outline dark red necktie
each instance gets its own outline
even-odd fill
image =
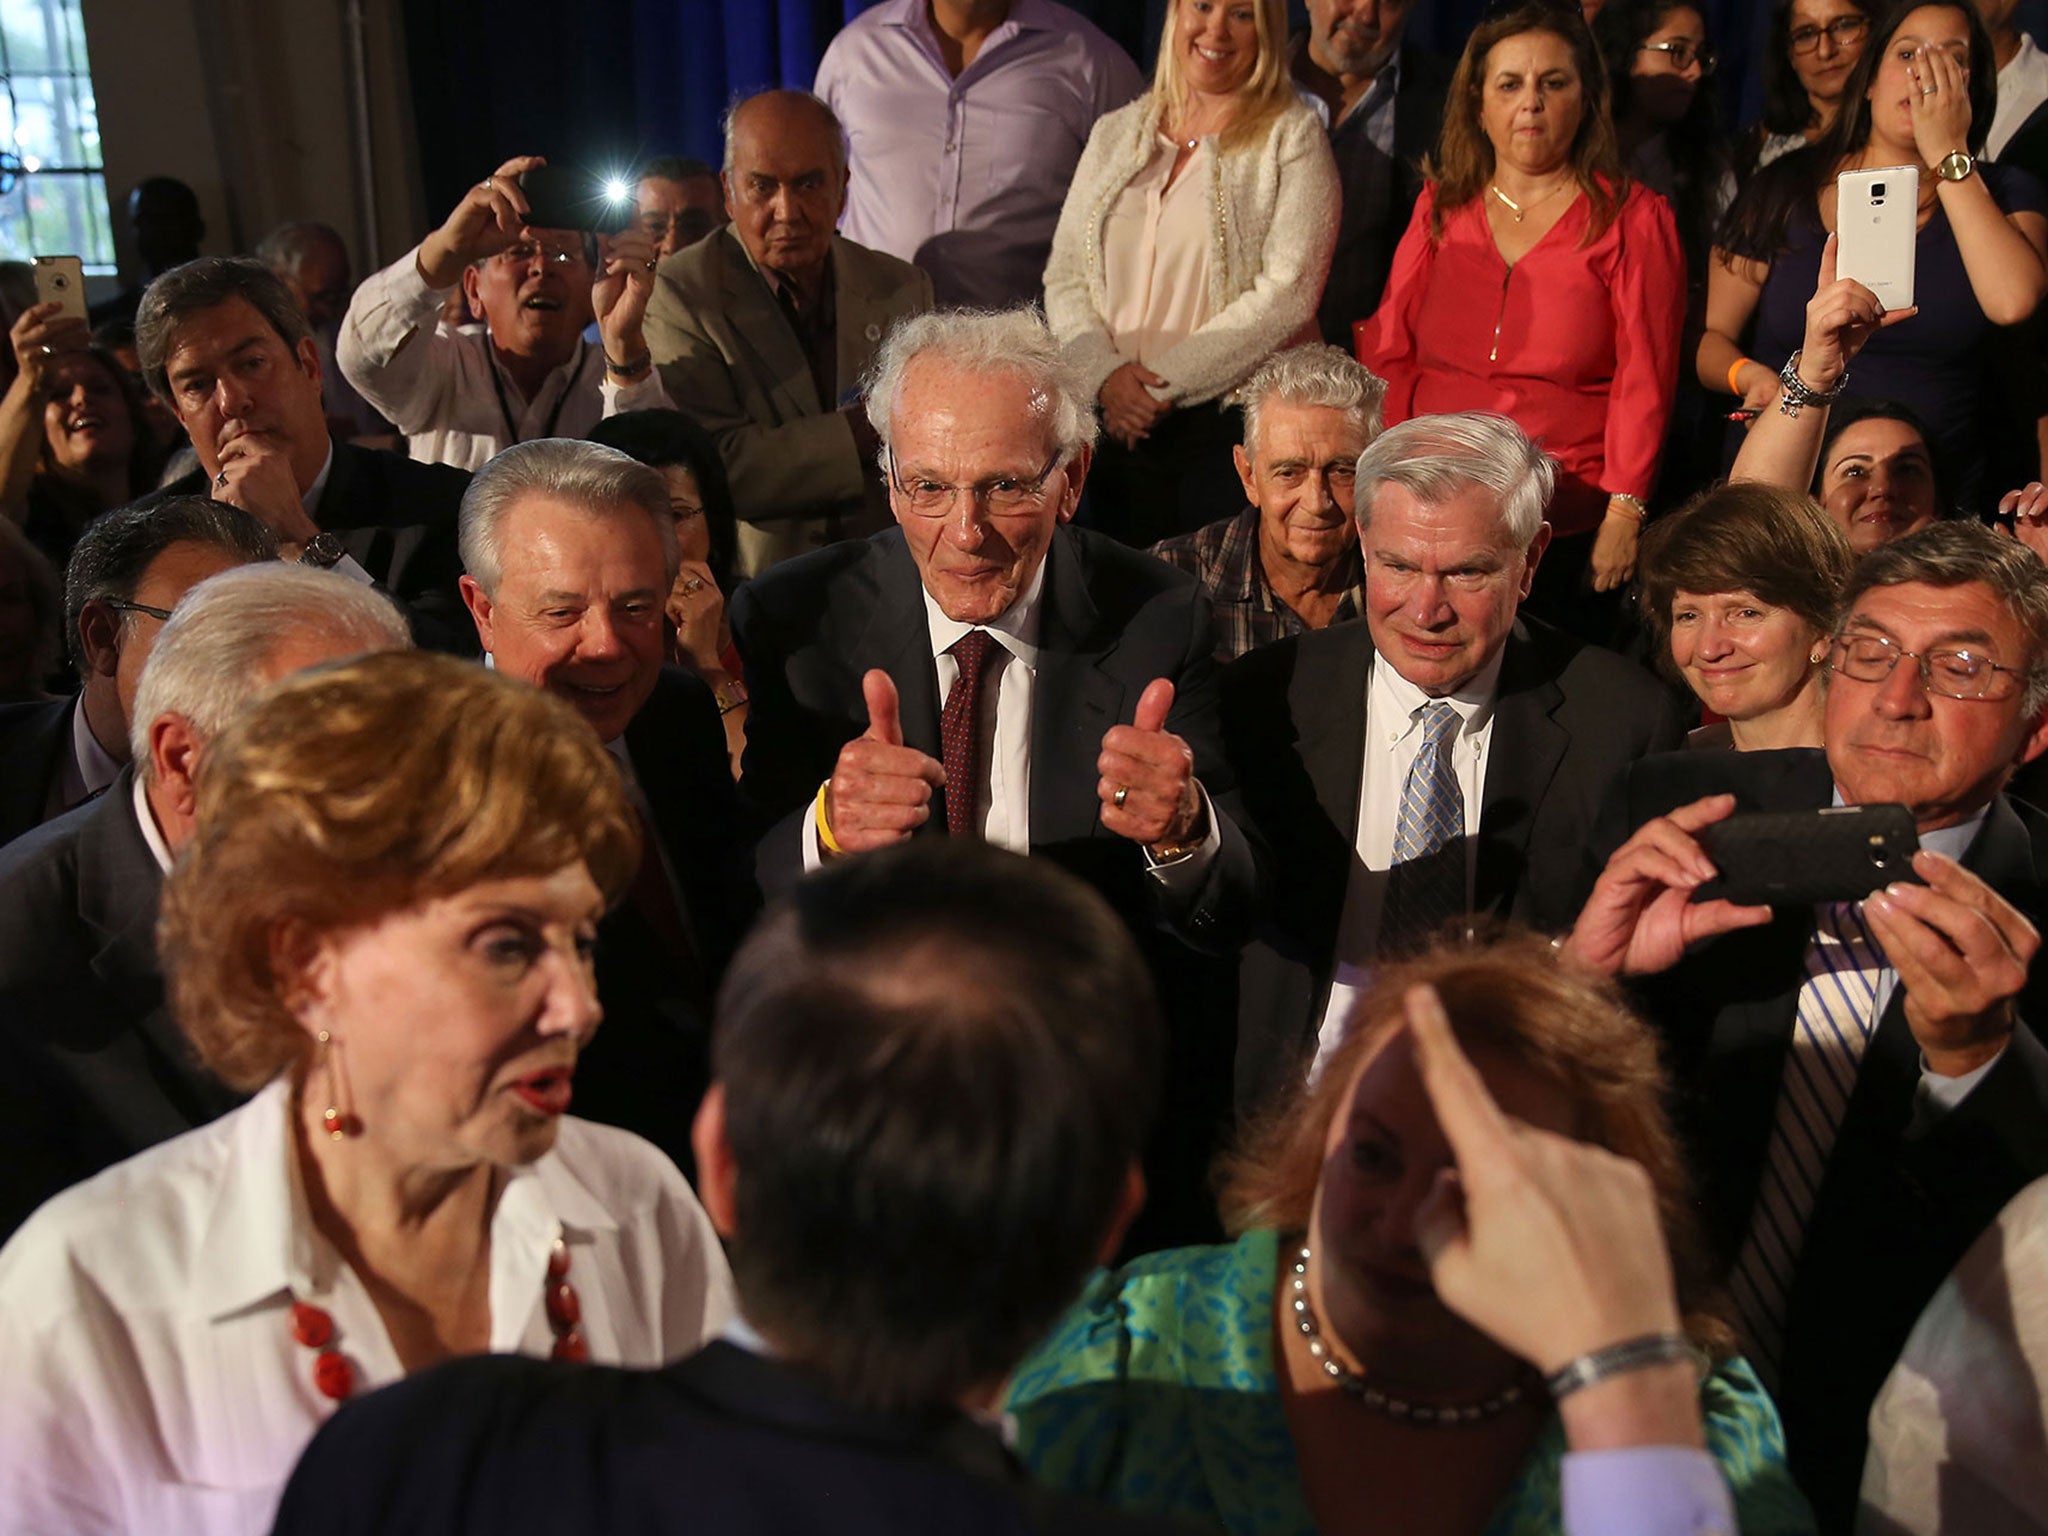
[[[984,630],[974,629],[947,649],[958,665],[958,674],[948,693],[941,719],[942,761],[947,783],[944,795],[948,833],[954,836],[976,834],[975,816],[983,780],[979,731],[979,701],[983,683],[992,666],[1008,653]]]

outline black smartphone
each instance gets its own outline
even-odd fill
[[[1911,867],[1920,842],[1910,812],[1901,804],[1879,804],[1798,812],[1737,814],[1703,829],[1698,839],[1720,876],[1698,888],[1693,900],[1724,898],[1739,904],[1785,906],[1860,900],[1894,882],[1923,883]]]
[[[528,224],[535,229],[569,229],[616,235],[631,225],[636,210],[630,186],[572,168],[548,166],[523,172],[518,179],[529,209]]]

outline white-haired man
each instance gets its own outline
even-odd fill
[[[647,339],[671,401],[716,436],[729,474],[740,527],[740,559],[747,573],[853,533],[870,532],[885,521],[871,433],[855,396],[859,381],[891,322],[932,306],[932,280],[916,267],[835,234],[848,183],[844,138],[830,107],[807,93],[777,90],[747,98],[727,113],[723,181],[731,224],[661,263],[646,320]]]
[[[1505,417],[1473,414],[1420,417],[1384,432],[1358,460],[1353,495],[1365,568],[1366,621],[1313,631],[1251,653],[1224,672],[1224,730],[1250,822],[1273,850],[1276,899],[1268,930],[1246,951],[1241,972],[1237,1088],[1241,1109],[1262,1104],[1338,1040],[1375,957],[1415,949],[1460,913],[1492,913],[1559,928],[1571,921],[1590,881],[1583,850],[1610,786],[1633,759],[1678,746],[1683,734],[1674,701],[1650,675],[1619,657],[1517,616],[1550,535],[1543,516],[1555,476],[1552,461]]]
[[[1242,386],[1244,441],[1234,452],[1235,466],[1249,504],[1241,513],[1152,546],[1152,554],[1192,574],[1208,598],[1217,630],[1217,660],[1225,663],[1274,640],[1361,617],[1364,609],[1363,567],[1352,510],[1356,461],[1382,429],[1385,384],[1338,347],[1309,344],[1274,355]]]
[[[0,849],[0,1009],[10,1064],[0,1091],[0,1115],[20,1152],[0,1160],[0,1235],[13,1230],[43,1199],[121,1159],[216,1117],[237,1099],[198,1065],[167,1010],[154,933],[163,877],[194,827],[195,777],[206,745],[261,688],[308,665],[412,645],[406,619],[384,595],[343,575],[300,566],[260,563],[225,571],[193,586],[165,622],[142,673],[130,727],[131,760],[104,795]]]

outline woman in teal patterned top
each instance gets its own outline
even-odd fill
[[[1607,984],[1562,967],[1540,940],[1512,938],[1383,970],[1314,1086],[1255,1129],[1228,1172],[1223,1204],[1237,1243],[1155,1254],[1094,1278],[1079,1304],[1014,1376],[1007,1405],[1018,1424],[1020,1454],[1041,1481],[1125,1507],[1187,1517],[1239,1536],[1303,1536],[1380,1530],[1405,1536],[1558,1536],[1564,1434],[1534,1372],[1438,1301],[1416,1238],[1416,1224],[1456,1197],[1453,1162],[1421,1084],[1400,1009],[1408,986],[1433,983],[1492,1096],[1518,1120],[1607,1148],[1643,1165],[1658,1190],[1690,1336],[1706,1362],[1699,1393],[1706,1447],[1727,1476],[1744,1536],[1804,1536],[1814,1524],[1786,1469],[1778,1414],[1719,1320],[1700,1310],[1700,1268],[1653,1040]],[[1305,1330],[1292,1281],[1304,1248]]]

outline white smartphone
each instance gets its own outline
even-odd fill
[[[1837,178],[1837,276],[1856,279],[1870,289],[1887,311],[1911,307],[1914,301],[1919,169],[1910,165],[1843,172]]]
[[[88,319],[82,261],[77,255],[37,256],[31,260],[38,303],[59,303],[62,307],[62,318]]]

